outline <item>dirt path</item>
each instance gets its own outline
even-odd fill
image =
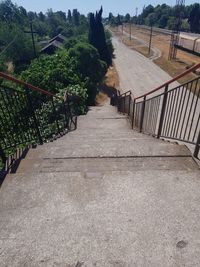
[[[136,97],[147,92],[155,88],[170,79],[171,77],[150,60],[137,52],[132,50],[122,43],[117,37],[113,37],[113,43],[115,50],[115,55],[116,57],[114,61],[117,71],[118,71],[120,83],[119,88],[122,92],[127,92],[125,91],[131,90]]]
[[[153,61],[161,57],[162,55],[161,49],[160,51],[159,49],[155,47],[151,47],[151,50],[152,54],[149,58],[149,60]],[[131,40],[134,40],[138,41],[141,45],[142,46],[147,47],[147,49],[149,45],[148,42],[146,42],[142,39],[135,36],[131,36]],[[124,35],[126,36],[130,36],[129,35],[128,33],[124,31]]]

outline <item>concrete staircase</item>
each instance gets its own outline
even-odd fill
[[[78,129],[55,141],[30,150],[26,158],[22,161],[17,173],[7,176],[0,190],[0,266],[19,267],[25,266],[32,267],[40,266],[81,267],[128,267],[139,266],[143,267],[190,266],[200,266],[200,181],[199,170],[186,147],[156,139],[131,130],[126,117],[117,113],[115,108],[107,104],[102,107],[92,107],[87,115],[78,117]]]

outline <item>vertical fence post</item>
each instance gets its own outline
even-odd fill
[[[136,102],[135,104],[135,100],[134,98],[133,104],[133,108],[132,121],[132,128],[133,130],[134,122],[134,118],[135,108]]]
[[[147,96],[144,96],[142,104],[141,118],[140,125],[140,132],[142,132],[144,117],[145,111],[146,97]]]
[[[158,129],[157,138],[159,138],[162,132],[162,130],[164,119],[166,107],[168,94],[168,83],[165,87],[163,98],[163,100],[162,105],[160,118],[159,123]]]
[[[195,158],[198,158],[198,156],[200,148],[200,130],[199,133],[195,148],[194,155]]]
[[[35,125],[35,129],[37,133],[38,139],[41,145],[43,142],[42,138],[39,128],[38,123],[35,112],[33,107],[31,98],[29,92],[27,88],[25,88],[26,93],[29,105],[29,107],[33,120]]]
[[[1,147],[0,145],[0,157],[2,160],[2,162],[5,168],[6,160],[6,156],[2,148]]]
[[[125,109],[126,99],[126,93],[123,97],[123,113],[125,113]]]
[[[60,130],[58,121],[55,107],[53,96],[52,95],[52,100],[51,98],[53,110],[55,116],[57,129],[59,134],[60,132]]]
[[[129,98],[129,102],[128,115],[130,115],[130,111],[131,101],[131,94],[130,92]]]

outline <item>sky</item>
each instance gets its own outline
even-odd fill
[[[142,10],[144,5],[150,5],[148,4],[156,5],[165,3],[172,6],[176,4],[176,0],[119,0],[11,0],[19,6],[23,6],[29,11],[39,12],[41,11],[45,13],[50,7],[55,11],[62,11],[67,12],[68,9],[72,9],[77,8],[81,14],[85,14],[86,15],[90,12],[94,12],[100,8],[102,4],[104,12],[103,15],[104,17],[108,16],[108,13],[111,12],[115,15],[120,14],[124,15],[130,12],[131,16],[136,14],[136,8],[138,8],[138,15]],[[195,3],[200,3],[200,0],[186,0],[184,4],[189,5]]]

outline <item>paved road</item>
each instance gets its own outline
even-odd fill
[[[137,52],[129,48],[122,43],[117,37],[113,37],[113,43],[115,50],[115,55],[116,57],[114,61],[119,75],[120,83],[120,88],[122,92],[127,92],[125,91],[131,90],[136,97],[140,95],[148,92],[153,89],[157,87],[171,78],[167,73],[160,68],[150,60]]]

